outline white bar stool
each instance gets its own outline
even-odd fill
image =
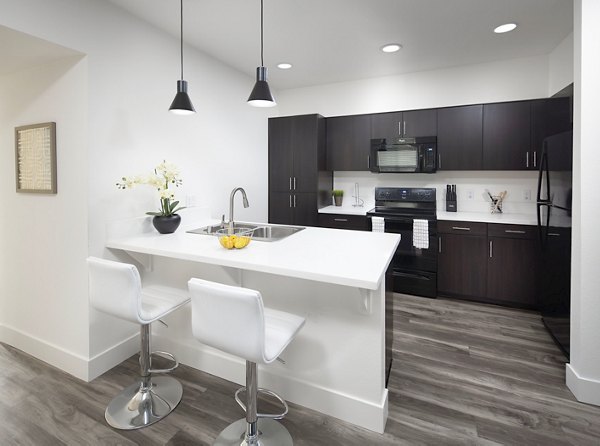
[[[141,428],[154,423],[168,415],[181,401],[183,390],[181,384],[173,377],[152,377],[153,374],[168,373],[177,367],[178,363],[174,356],[166,352],[150,352],[150,324],[189,302],[189,295],[185,292],[174,288],[158,286],[142,287],[139,272],[134,265],[97,258],[88,257],[90,303],[97,310],[140,325],[141,348],[140,353],[140,379],[126,388],[110,402],[105,412],[106,421],[114,428],[128,430]],[[152,369],[152,353],[166,357],[174,362],[174,366],[166,369]]]
[[[293,444],[291,436],[286,428],[275,420],[283,418],[288,413],[288,407],[284,400],[273,392],[257,388],[257,363],[266,364],[273,362],[295,337],[305,322],[303,317],[263,307],[262,295],[258,291],[216,283],[194,278],[188,282],[192,303],[192,333],[200,342],[246,360],[246,387],[238,390],[234,398],[246,413],[246,418],[236,421],[223,430],[213,444],[217,446],[249,445],[266,446],[287,446]],[[257,413],[257,391],[274,396],[284,405],[284,411],[280,414],[267,414]],[[246,390],[246,405],[240,400],[239,393]]]

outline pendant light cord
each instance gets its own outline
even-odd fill
[[[263,0],[261,0],[261,66],[264,66],[263,49]]]
[[[180,47],[181,69],[181,80],[185,79],[184,78],[183,71],[184,56],[183,58],[183,0],[180,0]]]

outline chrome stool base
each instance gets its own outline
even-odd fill
[[[108,424],[114,428],[126,430],[138,429],[153,424],[168,415],[181,401],[183,392],[182,385],[175,379],[171,377],[152,377],[150,381],[151,385],[148,389],[141,389],[141,381],[136,382],[125,389],[110,402],[105,412],[105,417]]]
[[[247,442],[245,439],[248,422],[244,419],[240,419],[227,427],[221,432],[213,444],[213,446],[293,446],[292,438],[288,430],[280,423],[272,419],[258,419],[258,436],[257,440]]]

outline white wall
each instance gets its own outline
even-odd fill
[[[573,33],[571,33],[549,54],[549,85],[548,96],[551,96],[564,88],[573,82],[574,78],[574,40]]]
[[[278,93],[279,112],[283,115],[290,115],[310,113],[319,113],[327,117],[331,116],[381,112],[502,101],[547,97],[548,87],[548,56],[543,56],[533,57],[414,73],[371,79],[284,90]]]
[[[69,360],[74,356],[82,359],[88,357],[88,317],[86,269],[83,261],[87,254],[87,221],[88,199],[87,174],[87,62],[79,58],[68,58],[9,75],[0,78],[0,187],[2,198],[0,209],[0,325],[0,339],[27,351],[50,362]],[[14,126],[56,121],[57,135],[57,195],[15,193],[15,167]]]
[[[145,211],[154,210],[158,203],[153,190],[118,191],[114,184],[124,175],[148,172],[163,159],[176,163],[182,168],[184,185],[177,195],[181,198],[191,196],[197,205],[208,205],[218,217],[226,211],[230,191],[236,186],[245,186],[251,206],[248,210],[238,206],[237,214],[240,219],[267,220],[267,116],[270,111],[248,107],[245,101],[253,85],[253,73],[242,74],[191,48],[185,50],[185,76],[189,83],[190,95],[198,113],[185,117],[170,115],[167,110],[174,96],[179,75],[179,51],[178,40],[129,15],[109,2],[98,0],[65,0],[61,1],[27,0],[16,2],[0,0],[0,24],[87,54],[88,74],[88,160],[80,160],[81,187],[88,188],[87,210],[89,223],[89,240],[84,243],[90,255],[111,256],[104,248],[107,221],[142,215]],[[92,360],[102,360],[104,352],[137,332],[136,327],[93,311],[90,315],[89,356]],[[136,344],[129,342],[121,353],[133,352]],[[83,254],[78,277],[86,277]],[[30,270],[24,267],[13,272],[24,277]],[[58,326],[56,336],[66,336],[69,331]],[[76,317],[87,320],[87,308]],[[15,236],[1,233],[2,239]],[[79,298],[87,302],[87,292]],[[58,294],[65,291],[59,284]],[[69,216],[61,216],[63,224]]]
[[[600,63],[598,57],[600,53],[600,29],[597,24],[600,20],[600,3],[595,0],[575,0],[575,29],[574,33],[575,51],[575,81],[573,189],[573,226],[571,308],[571,349],[570,362],[567,366],[567,384],[579,401],[600,405],[600,349],[598,343],[600,339],[600,275],[598,274],[600,265],[600,234],[598,230],[598,221],[600,221],[600,209],[595,192],[598,186],[598,170],[600,166],[600,153],[598,149],[597,126],[597,105],[600,100]]]

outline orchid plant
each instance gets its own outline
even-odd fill
[[[173,215],[186,207],[179,206],[179,201],[175,201],[175,194],[169,188],[170,184],[177,188],[183,183],[179,177],[180,173],[178,167],[171,163],[164,161],[154,169],[153,174],[145,175],[139,175],[128,177],[122,177],[122,181],[115,184],[120,189],[130,189],[138,185],[149,185],[157,189],[159,193],[160,203],[160,209],[156,212],[146,212],[147,215],[168,217]]]

